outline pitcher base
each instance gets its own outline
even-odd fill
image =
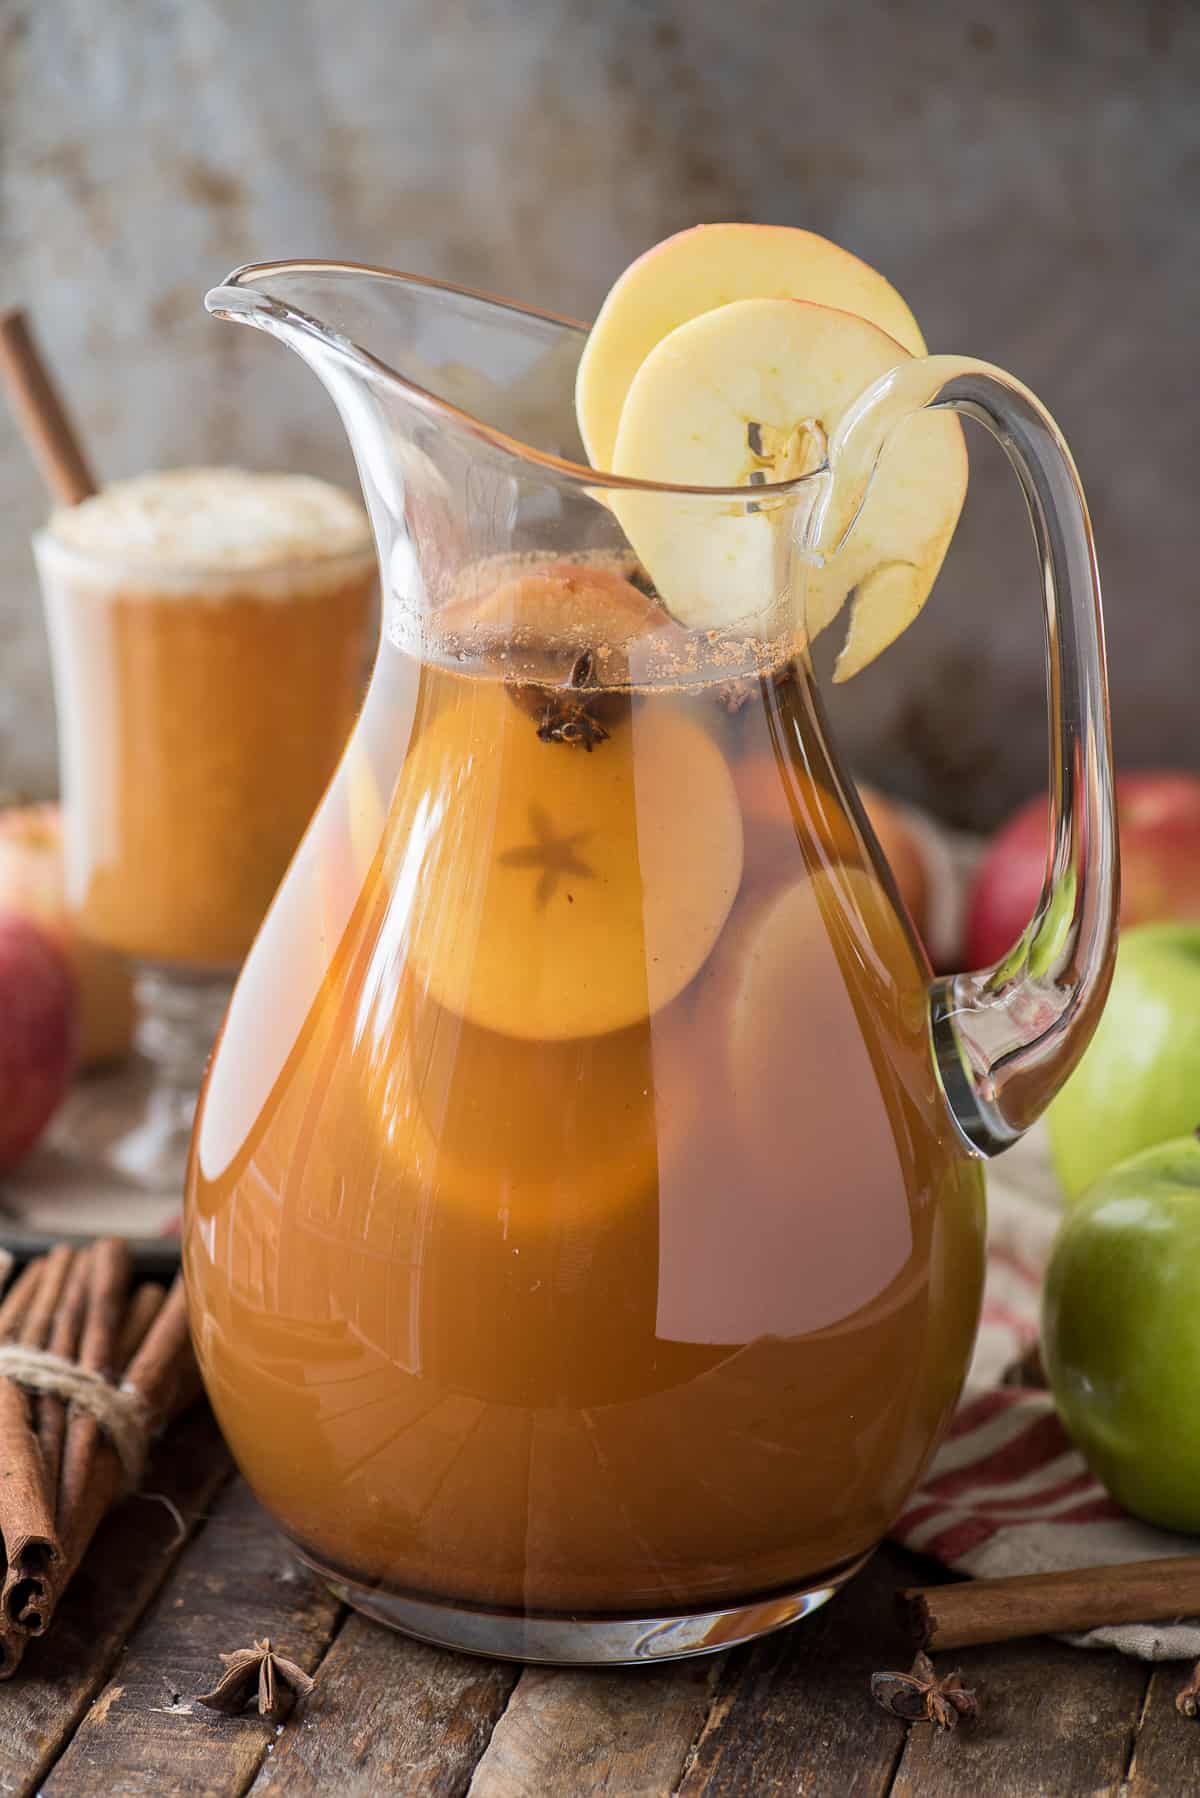
[[[589,1615],[540,1616],[433,1602],[367,1585],[333,1569],[293,1543],[294,1552],[340,1599],[370,1618],[423,1641],[462,1652],[520,1662],[566,1666],[623,1666],[668,1661],[721,1651],[790,1625],[820,1608],[870,1558],[866,1555],[833,1571],[819,1583],[791,1593],[725,1608],[635,1619]]]

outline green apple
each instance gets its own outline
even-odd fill
[[[1042,1353],[1046,1370],[1063,1422],[1092,1470],[1122,1507],[1150,1522],[1179,1532],[1200,1532],[1200,1180],[1200,1142],[1191,1136],[1155,1145],[1110,1171],[1066,1214],[1048,1270],[1043,1298]]]
[[[1200,1125],[1200,924],[1171,922],[1142,925],[1123,934],[1107,1006],[1083,1059],[1050,1108],[1048,1120],[1055,1172],[1068,1199],[1074,1199],[1104,1172],[1142,1149],[1181,1135]]]

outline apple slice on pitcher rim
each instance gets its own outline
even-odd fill
[[[733,302],[683,324],[660,342],[641,365],[624,402],[613,460],[614,472],[647,481],[711,488],[772,485],[815,470],[848,411],[872,383],[909,357],[903,346],[860,317],[801,300],[750,299]],[[849,598],[854,610],[834,678],[843,681],[873,660],[916,616],[927,598],[948,546],[966,493],[967,459],[959,422],[950,414],[933,412],[907,418],[889,440],[849,534],[835,519],[825,529],[827,559],[808,566],[802,627],[810,639],[827,626]],[[765,494],[762,505],[717,512],[709,502],[701,520],[680,497],[631,490],[612,495],[613,508],[671,615],[694,629],[746,629],[762,625],[787,591],[795,514],[787,500]]]
[[[711,310],[744,299],[797,298],[844,310],[877,325],[911,354],[924,355],[926,346],[914,316],[900,294],[872,267],[830,240],[803,229],[742,223],[716,223],[697,226],[674,235],[643,254],[617,279],[600,310],[580,360],[576,384],[576,410],[580,431],[591,462],[596,468],[611,469],[625,399],[641,366],[655,346],[678,327]]]

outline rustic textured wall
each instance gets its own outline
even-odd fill
[[[655,238],[703,217],[806,223],[882,266],[910,298],[934,348],[964,349],[1007,365],[1041,392],[1073,440],[1093,504],[1106,579],[1118,744],[1124,760],[1200,760],[1196,667],[1194,383],[1200,268],[1200,12],[1180,0],[1010,0],[1004,8],[927,0],[338,0],[0,0],[0,301],[27,300],[105,475],[203,457],[347,472],[336,420],[312,379],[263,340],[206,318],[202,290],[242,259],[311,254],[388,261],[588,315],[616,271]],[[968,515],[930,611],[908,638],[834,703],[861,766],[962,816],[984,821],[1042,777],[1042,652],[1026,527],[995,450],[979,450]],[[26,540],[44,505],[35,479],[0,417],[0,790],[51,791],[54,779],[49,688]]]

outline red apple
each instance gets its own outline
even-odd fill
[[[78,1031],[78,994],[72,971],[63,953],[45,932],[25,917],[0,914],[0,1173],[14,1166],[35,1143],[63,1097],[73,1071]]]
[[[80,1009],[79,1063],[83,1068],[123,1057],[131,1048],[135,1019],[131,977],[117,954],[83,939],[71,923],[65,902],[60,813],[58,806],[46,804],[0,811],[0,910],[31,918],[61,947],[73,967],[79,987]]]
[[[1185,772],[1159,771],[1122,774],[1116,781],[1122,875],[1121,926],[1172,919],[1200,919],[1200,777]],[[997,833],[976,871],[968,904],[967,953],[970,965],[982,968],[997,962],[1010,950],[1030,921],[1045,878],[1048,823],[1045,797],[1031,799]]]

